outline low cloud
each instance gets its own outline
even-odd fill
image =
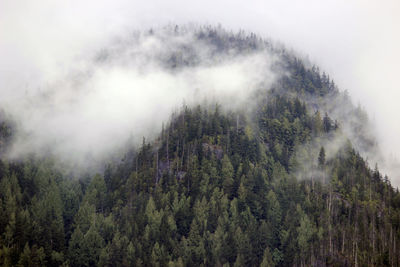
[[[274,59],[264,50],[252,53],[238,53],[233,50],[228,53],[215,54],[215,48],[210,42],[195,41],[194,29],[183,30],[178,34],[172,27],[145,33],[137,32],[128,37],[113,41],[103,49],[99,49],[91,59],[77,60],[76,67],[64,76],[56,75],[57,79],[49,81],[39,88],[17,93],[22,98],[3,99],[2,105],[17,122],[17,134],[9,154],[10,158],[17,158],[28,153],[45,153],[49,152],[75,164],[82,163],[87,159],[97,160],[106,154],[125,145],[128,140],[138,145],[143,136],[151,138],[161,130],[162,123],[167,121],[174,110],[180,108],[183,103],[190,105],[198,104],[202,101],[217,101],[227,108],[233,109],[242,106],[259,86],[268,86],[275,80],[271,68]]]
[[[180,25],[190,23],[221,25],[227,29],[252,31],[264,37],[271,37],[306,55],[330,75],[341,89],[347,89],[355,102],[364,106],[370,116],[386,159],[390,166],[398,166],[400,125],[397,118],[400,111],[397,75],[400,59],[400,36],[398,32],[400,4],[398,0],[377,1],[312,0],[296,1],[285,0],[251,1],[192,1],[174,0],[170,1],[152,0],[147,1],[113,0],[65,1],[61,0],[21,1],[6,0],[1,3],[0,14],[0,104],[9,103],[19,103],[41,93],[48,93],[48,87],[55,87],[55,81],[63,85],[63,78],[68,83],[72,74],[80,76],[71,79],[75,82],[91,73],[85,73],[90,67],[93,52],[110,44],[108,40],[129,34],[129,28],[146,29],[170,23]],[[387,173],[392,177],[399,177],[398,172],[388,169]],[[29,106],[21,108],[29,110]]]

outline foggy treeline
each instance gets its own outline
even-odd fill
[[[244,32],[232,33],[213,27],[181,28],[177,26],[136,34],[145,35],[144,42],[138,40],[114,46],[114,51],[102,50],[96,58],[98,64],[116,65],[135,64],[128,59],[149,61],[143,50],[149,44],[168,44],[164,53],[163,47],[142,71],[152,73],[156,69],[168,74],[171,84],[183,83],[182,90],[188,90],[187,76],[195,75],[194,84],[201,87],[198,94],[178,93],[173,96],[191,96],[172,113],[158,119],[159,126],[139,141],[128,143],[118,155],[123,154],[118,160],[106,154],[111,150],[100,150],[104,155],[98,159],[102,168],[85,169],[90,163],[82,162],[79,172],[62,163],[69,151],[39,153],[41,145],[28,149],[20,138],[29,136],[13,118],[4,111],[0,128],[0,265],[5,266],[400,266],[400,193],[374,164],[381,154],[364,111],[352,104],[347,94],[340,91],[330,77],[283,47]],[[134,118],[149,118],[149,114],[136,114]],[[174,100],[166,107],[174,107],[178,103]],[[247,76],[242,80],[234,74]],[[238,68],[232,72],[231,63]],[[159,105],[169,100],[161,99]],[[232,78],[234,83],[225,85]]]

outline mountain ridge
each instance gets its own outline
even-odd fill
[[[230,110],[215,102],[204,105],[183,105],[162,128],[156,139],[149,142],[144,138],[141,146],[127,146],[127,152],[119,163],[113,162],[106,164],[103,173],[76,177],[58,169],[51,158],[32,157],[10,162],[2,156],[0,163],[0,263],[5,266],[20,265],[83,266],[317,266],[400,265],[399,243],[400,237],[400,194],[376,168],[372,170],[357,149],[375,152],[376,142],[364,127],[368,124],[365,113],[352,105],[346,94],[340,92],[332,80],[313,66],[306,67],[302,60],[281,50],[280,59],[274,67],[282,75],[269,87],[261,85],[255,91],[255,105],[242,110]],[[207,27],[198,34],[198,38],[212,44],[216,52],[227,51],[237,46],[238,51],[256,51],[258,42],[263,43],[256,35],[238,36]],[[190,64],[190,57],[183,53],[166,61],[169,68],[176,69]],[[1,136],[8,136],[6,128],[2,127]],[[179,29],[173,28],[173,34],[179,33]]]

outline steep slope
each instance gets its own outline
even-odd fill
[[[376,143],[367,130],[365,115],[359,108],[353,107],[347,96],[339,91],[329,78],[282,48],[277,48],[253,35],[231,34],[208,26],[194,31],[195,39],[211,46],[210,54],[249,53],[265,48],[279,58],[273,65],[275,72],[281,74],[270,88],[261,83],[255,93],[252,107],[233,110],[216,103],[184,107],[173,115],[156,139],[149,142],[144,139],[140,148],[130,147],[121,161],[108,163],[101,174],[74,176],[69,172],[58,168],[53,158],[32,156],[16,161],[9,161],[3,157],[0,163],[0,263],[5,266],[42,266],[201,266],[317,266],[400,265],[400,194],[376,168],[372,170],[360,153],[374,152]],[[191,48],[176,47],[177,55],[161,60],[172,70],[199,64]],[[9,127],[1,127],[1,136],[9,136]]]

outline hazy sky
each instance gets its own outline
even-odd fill
[[[78,1],[40,0],[36,1],[24,0],[0,0],[0,103],[5,101],[9,103],[22,98],[32,90],[37,90],[68,74],[71,69],[85,68],[83,59],[89,52],[106,44],[113,36],[122,35],[132,28],[138,29],[159,26],[169,23],[221,24],[225,29],[254,31],[264,37],[270,37],[281,42],[308,57],[331,75],[342,90],[347,89],[352,97],[355,104],[359,103],[366,108],[375,123],[380,142],[387,151],[400,158],[400,104],[400,87],[397,78],[400,67],[400,1],[394,0],[348,1],[340,0],[280,0],[246,1],[242,0],[200,1],[156,1],[100,0]]]

